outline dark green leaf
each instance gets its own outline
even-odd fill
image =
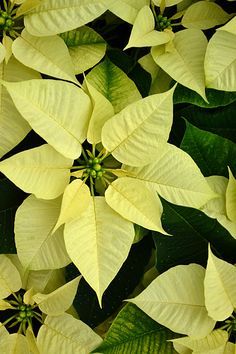
[[[153,236],[157,251],[157,267],[158,271],[163,272],[174,266],[181,264],[197,263],[205,267],[206,266],[208,250],[208,242],[210,242],[216,254],[220,257],[231,263],[236,263],[236,240],[230,235],[228,231],[221,226],[215,219],[210,218],[200,211],[195,209],[174,205],[162,199],[163,210],[162,221],[163,228],[173,236],[169,237],[158,233],[153,233]]]
[[[204,131],[200,129],[195,127],[191,123],[186,122],[187,126],[185,134],[181,144],[181,148],[189,154],[194,160],[198,166],[201,170],[204,176],[219,175],[228,177],[227,165],[229,166],[234,174],[236,173],[236,144],[229,140],[212,133]]]
[[[103,343],[98,348],[93,351],[95,353],[105,353],[114,354],[116,353],[129,354],[133,353],[138,354],[172,354],[176,353],[171,342],[166,341],[173,338],[177,337],[173,332],[162,326],[153,320],[137,307],[132,304],[127,304],[120,312],[114,321]]]
[[[190,103],[197,106],[207,108],[212,108],[216,107],[225,106],[235,101],[236,101],[236,92],[230,92],[222,91],[211,89],[206,89],[206,96],[208,100],[209,103],[205,102],[202,97],[194,91],[191,90],[179,84],[178,83],[176,90],[175,90],[173,99],[175,104],[180,103]]]
[[[27,195],[20,190],[11,182],[8,179],[4,178],[0,180],[0,253],[16,253],[14,238],[14,219],[16,210],[25,198]]]
[[[175,107],[175,111],[174,130],[184,130],[184,125],[182,117],[186,119],[191,123],[201,129],[217,134],[221,136],[229,139],[236,143],[236,118],[235,114],[236,110],[236,101],[226,106],[213,109],[208,109],[202,108],[192,105],[179,109],[177,109],[179,106]]]
[[[79,285],[77,294],[74,301],[74,305],[82,321],[92,327],[96,326],[102,322],[114,312],[135,288],[139,282],[144,272],[144,268],[147,264],[151,255],[151,251],[153,244],[151,237],[146,236],[145,238],[138,243],[133,245],[127,259],[118,273],[103,295],[102,302],[102,310],[100,307],[95,293],[91,287],[87,283],[83,278]],[[71,265],[67,271],[67,276],[68,280],[73,279],[76,275],[77,269]]]

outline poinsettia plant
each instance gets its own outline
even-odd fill
[[[194,353],[198,354],[235,353],[235,323],[236,203],[235,126],[236,84],[236,20],[233,1],[127,0],[118,1],[110,0],[4,0],[0,10],[0,90],[1,100],[0,123],[0,286],[0,348],[3,353],[91,353]]]

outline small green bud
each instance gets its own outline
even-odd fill
[[[5,24],[5,19],[2,17],[0,17],[0,26],[4,26]]]
[[[96,171],[100,171],[101,169],[101,165],[97,163],[94,165],[93,164],[93,169]]]
[[[27,317],[27,315],[25,311],[21,311],[19,314],[19,317],[23,319],[26,317]]]
[[[161,21],[163,17],[163,16],[159,14],[157,17],[158,20]]]
[[[88,163],[89,165],[93,165],[93,159],[89,159]]]
[[[95,170],[91,170],[90,172],[90,176],[94,178],[96,178],[97,174]]]
[[[163,17],[162,21],[164,22],[162,23],[165,23],[169,20],[168,19],[167,17]]]
[[[97,178],[101,178],[102,177],[104,172],[100,170],[100,171],[97,172]]]
[[[98,164],[102,161],[98,158],[94,158],[93,160],[93,164]]]
[[[7,19],[5,25],[9,28],[13,26],[14,25],[14,21],[11,19]]]

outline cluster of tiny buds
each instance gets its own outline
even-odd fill
[[[105,171],[102,167],[100,163],[101,163],[101,159],[96,157],[93,159],[89,159],[86,167],[87,167],[83,174],[83,179],[85,176],[85,178],[90,176],[95,179],[98,179],[102,177],[105,172]]]
[[[160,14],[157,17],[157,25],[156,23],[157,30],[162,31],[167,28],[171,28],[171,21],[166,17],[165,17]]]
[[[14,24],[14,22],[11,16],[12,15],[10,15],[6,12],[2,10],[0,10],[0,29],[4,30],[5,32],[9,31],[13,28]]]

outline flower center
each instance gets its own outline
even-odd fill
[[[171,29],[171,21],[165,16],[161,16],[163,15],[159,14],[156,19],[156,28],[158,31],[162,31],[167,28]]]
[[[6,32],[7,32],[13,29],[14,23],[14,22],[10,14],[9,15],[6,11],[0,10],[0,29]]]
[[[42,315],[38,308],[36,304],[35,305],[25,304],[23,298],[24,291],[20,289],[20,291],[11,295],[5,300],[11,307],[3,312],[4,313],[0,316],[3,317],[2,325],[6,327],[8,331],[12,332],[12,331],[25,334],[28,327],[33,328],[37,330],[42,322]],[[17,330],[14,330],[16,326]]]

